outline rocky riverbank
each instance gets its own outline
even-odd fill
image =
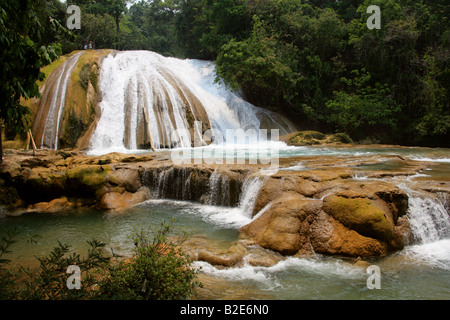
[[[272,265],[289,256],[302,256],[316,253],[352,257],[364,257],[382,256],[399,250],[414,241],[408,220],[408,194],[397,185],[400,178],[408,182],[409,186],[432,197],[450,194],[450,181],[444,178],[411,179],[436,164],[429,162],[412,161],[405,157],[383,155],[382,160],[394,164],[386,170],[361,170],[381,161],[381,156],[314,156],[292,157],[280,160],[280,170],[274,174],[267,174],[265,165],[174,165],[168,152],[151,153],[143,155],[127,155],[115,153],[99,157],[94,157],[75,152],[39,150],[35,157],[26,152],[7,150],[0,172],[1,200],[4,215],[34,214],[75,210],[85,207],[94,207],[101,210],[119,212],[152,198],[164,198],[193,201],[212,205],[229,206],[238,206],[249,179],[258,179],[259,187],[249,210],[253,218],[251,222],[239,230],[240,237],[234,246],[225,248],[209,242],[201,237],[194,237],[184,245],[194,259],[208,262],[216,266],[231,267],[245,262],[257,265]]]

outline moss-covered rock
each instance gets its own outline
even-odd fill
[[[45,82],[40,84],[42,87],[42,98],[23,101],[23,104],[31,108],[33,116],[30,122],[32,122],[32,131],[38,148],[43,143],[46,120],[53,101],[61,80],[60,74],[66,70],[64,64],[71,64],[76,59],[75,64],[67,82],[64,105],[58,136],[58,149],[63,149],[68,148],[73,149],[77,147],[81,149],[85,148],[87,143],[87,137],[91,132],[97,117],[97,104],[100,99],[98,85],[98,79],[100,71],[101,61],[109,52],[100,50],[89,50],[81,52],[74,52],[61,58],[50,65],[43,69],[47,77]],[[45,145],[49,148],[54,146]]]
[[[353,140],[347,134],[343,133],[330,134],[326,134],[316,131],[301,131],[285,136],[281,137],[281,140],[292,146],[312,146],[316,145],[337,144],[352,144]]]
[[[335,195],[332,195],[324,199],[323,210],[335,219],[350,229],[354,230],[364,236],[366,236],[381,240],[391,240],[394,235],[394,223],[385,210],[377,206],[375,202],[365,198],[347,198]]]
[[[295,134],[289,139],[289,143],[292,145],[317,145],[322,143],[325,142],[326,136],[325,134],[315,131],[302,131],[304,132],[299,132]]]
[[[103,166],[81,165],[81,166],[70,169],[66,172],[66,185],[69,190],[75,194],[82,196],[90,196],[97,195],[98,197],[98,192],[104,187],[107,180],[108,173],[111,172],[111,168],[108,166]]]

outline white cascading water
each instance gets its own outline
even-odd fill
[[[450,270],[450,215],[444,204],[438,199],[431,198],[419,192],[415,191],[404,185],[399,185],[408,195],[409,201],[408,218],[414,238],[414,243],[412,246],[405,248],[405,254],[411,257],[413,262],[421,261],[427,265],[447,270]]]
[[[260,109],[247,102],[223,86],[216,83],[216,76],[214,64],[210,61],[194,60],[182,60],[174,58],[163,58],[166,64],[167,68],[177,75],[183,81],[202,103],[205,108],[211,123],[212,128],[220,131],[225,139],[227,129],[241,129],[245,130],[252,129],[256,130],[260,128],[260,122],[255,113]]]
[[[240,207],[245,215],[252,218],[254,209],[258,195],[265,182],[266,181],[264,177],[254,176],[256,177],[248,176],[244,182],[240,199]]]
[[[405,186],[401,185],[400,187],[408,194],[409,199],[408,218],[416,243],[421,244],[426,244],[450,238],[450,217],[443,203],[437,199],[430,198],[429,196],[424,195]]]
[[[209,205],[224,206],[231,206],[230,182],[227,176],[220,174],[216,169],[211,175],[208,183],[209,187],[209,197],[206,203]]]
[[[256,113],[262,110],[246,102],[238,96],[225,88],[216,84],[214,67],[211,62],[194,60],[183,60],[172,58],[167,58],[153,52],[145,51],[129,51],[110,55],[102,62],[100,85],[103,100],[100,104],[101,114],[96,130],[91,139],[91,153],[102,153],[116,151],[137,150],[139,146],[136,141],[137,132],[131,132],[130,137],[126,137],[126,124],[133,130],[138,130],[139,126],[138,119],[141,108],[148,114],[149,129],[156,149],[175,146],[185,148],[191,147],[191,140],[188,134],[189,128],[184,101],[187,97],[194,95],[196,102],[200,102],[206,113],[212,129],[219,130],[225,139],[227,129],[259,130],[260,124]],[[175,137],[170,136],[175,132],[179,134]],[[189,90],[189,94],[182,91]],[[129,143],[124,143],[127,138]]]
[[[163,76],[160,70],[163,66],[158,57],[150,54],[125,52],[115,55],[109,55],[102,63],[100,87],[102,94],[102,101],[100,105],[101,116],[91,141],[91,149],[98,151],[108,150],[115,151],[122,151],[126,150],[125,141],[125,125],[127,120],[132,128],[137,128],[137,108],[140,103],[142,107],[146,107],[149,114],[149,123],[151,128],[156,128],[151,132],[154,143],[164,145],[169,143],[164,136],[160,136],[160,132],[175,132],[175,125],[179,128],[186,128],[187,124],[179,116],[179,103],[174,104],[174,116],[175,124],[170,120],[169,108],[167,103],[165,90],[170,90],[171,86]],[[154,104],[156,99],[160,99],[159,109],[162,119],[158,122],[153,108],[148,108]],[[137,149],[135,133],[130,138],[130,149]],[[131,103],[130,113],[126,119],[125,105]],[[174,93],[172,89],[166,94],[173,97]],[[165,126],[158,131],[158,126]]]
[[[66,95],[67,93],[69,80],[82,52],[80,52],[73,55],[64,63],[63,68],[59,75],[55,92],[52,97],[52,99],[47,116],[41,142],[41,148],[48,147],[57,150],[58,146],[60,126],[63,115],[66,102]]]

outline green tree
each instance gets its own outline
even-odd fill
[[[397,128],[397,124],[398,114],[401,109],[390,97],[390,90],[386,84],[376,83],[374,87],[369,86],[371,75],[364,70],[353,70],[352,73],[355,76],[351,79],[343,78],[341,80],[346,87],[346,90],[339,91],[334,93],[334,98],[328,101],[326,105],[330,112],[327,120],[340,132],[344,132],[348,134],[355,140],[364,140],[364,138],[369,137],[379,141],[388,141]]]
[[[210,23],[206,13],[207,6],[206,5],[206,0],[182,0],[180,6],[180,12],[177,16],[176,21],[177,35],[177,39],[184,54],[190,58],[207,59],[211,57],[202,47],[200,41],[205,29],[208,28]]]
[[[240,40],[247,38],[249,36],[252,26],[251,16],[247,9],[247,0],[181,0],[179,6],[180,10],[178,14],[176,23],[180,45],[183,49],[186,55],[196,58],[215,60],[222,46],[233,39]]]
[[[332,96],[333,75],[339,71],[334,70],[338,63],[345,45],[346,29],[343,22],[331,8],[322,9],[298,0],[291,1],[283,0],[248,1],[247,10],[253,17],[252,31],[249,37],[240,41],[232,40],[222,46],[217,59],[218,74],[234,88],[242,88],[247,98],[256,105],[269,107],[296,117],[305,123],[312,123],[316,126],[323,122],[325,102]]]
[[[0,61],[2,68],[0,82],[0,117],[6,125],[6,137],[12,139],[18,132],[23,132],[27,125],[26,117],[30,112],[28,108],[20,104],[20,98],[30,98],[39,96],[39,90],[36,81],[44,79],[44,74],[40,71],[42,67],[58,58],[58,46],[46,43],[43,37],[47,32],[44,28],[51,19],[42,11],[45,7],[44,1],[35,0],[11,1],[1,1],[0,6]],[[43,21],[43,15],[47,20]]]
[[[160,0],[156,0],[149,3],[140,2],[139,11],[135,11],[132,17],[133,21],[139,20],[141,33],[146,38],[146,49],[157,52],[164,55],[171,56],[175,56],[179,55],[176,28],[176,15],[179,5],[178,0],[168,0],[164,1]]]
[[[80,36],[83,40],[84,43],[89,43],[87,42],[92,41],[97,49],[104,48],[112,48],[116,47],[117,35],[115,27],[115,22],[112,16],[109,15],[93,14],[86,13],[82,15],[82,28]],[[80,43],[75,43],[76,49],[80,49]]]
[[[172,226],[163,223],[153,236],[146,230],[136,232],[134,239],[135,246],[134,251],[134,257],[131,261],[125,262],[121,262],[117,265],[114,265],[110,268],[109,275],[101,284],[101,288],[98,293],[100,298],[104,299],[137,300],[180,300],[189,299],[194,293],[197,287],[202,285],[195,280],[198,272],[191,267],[191,260],[182,251],[179,246],[179,242],[169,239]]]
[[[447,76],[447,85],[450,74],[450,68],[441,63],[445,62],[447,66],[450,61],[448,57],[449,51],[447,51],[430,52],[424,55],[424,63],[425,73],[422,79],[422,89],[420,93],[420,100],[423,106],[421,112],[415,125],[418,135],[416,139],[417,142],[433,146],[445,145],[450,140],[450,100],[449,87],[444,85]]]
[[[251,35],[248,39],[241,41],[232,40],[223,46],[217,60],[217,70],[221,77],[234,89],[242,88],[248,99],[255,103],[266,107],[273,108],[283,103],[283,101],[288,102],[296,97],[297,81],[302,77],[297,71],[297,60],[298,52],[296,47],[289,43],[283,42],[280,35],[271,30],[269,25],[256,17]]]
[[[349,43],[352,48],[352,54],[355,58],[352,68],[365,67],[372,76],[372,85],[376,82],[386,83],[391,90],[391,97],[397,104],[402,106],[402,112],[398,115],[399,127],[403,128],[398,136],[399,141],[406,144],[424,142],[433,144],[448,145],[448,132],[447,127],[448,111],[448,93],[446,89],[450,84],[448,80],[449,24],[448,16],[449,12],[448,7],[441,2],[397,0],[381,1],[371,1],[365,0],[358,9],[361,17],[352,21],[349,27]],[[365,24],[368,15],[364,12],[369,4],[379,5],[382,13],[382,30],[368,30]]]
[[[120,21],[127,10],[126,0],[105,0],[108,12],[114,19],[116,25],[117,39],[117,49],[119,49],[120,37]]]

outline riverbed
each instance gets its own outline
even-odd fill
[[[214,299],[332,300],[385,299],[450,299],[450,219],[448,213],[448,200],[444,194],[441,199],[431,201],[418,197],[410,197],[409,219],[418,225],[418,230],[425,230],[419,241],[396,253],[383,257],[355,263],[354,259],[316,255],[304,257],[290,257],[268,267],[245,264],[233,268],[219,268],[202,261],[193,262],[193,267],[200,269],[200,279],[204,284],[194,299]],[[36,257],[47,255],[59,242],[71,245],[73,250],[83,254],[88,248],[87,241],[94,238],[107,244],[106,251],[125,256],[131,255],[133,242],[130,237],[141,228],[155,228],[163,222],[168,223],[174,219],[174,230],[194,236],[203,236],[213,241],[229,244],[238,242],[239,228],[251,222],[253,218],[241,207],[222,207],[193,202],[164,199],[152,199],[120,213],[110,212],[106,213],[92,209],[86,209],[49,214],[28,214],[15,217],[5,216],[0,218],[0,226],[8,228],[17,227],[21,232],[9,255],[5,256],[15,265],[37,266]],[[326,147],[306,148],[284,148],[279,155],[285,159],[280,170],[300,171],[307,170],[310,157],[319,156],[336,157],[352,155],[368,160],[366,164],[353,167],[358,173],[354,179],[382,179],[376,173],[403,170],[392,156],[408,157],[419,162],[427,162],[431,165],[420,174],[389,177],[383,179],[397,179],[398,184],[411,183],[425,179],[447,183],[450,176],[449,149],[437,149],[381,147],[375,148],[330,148]],[[370,288],[371,274],[367,272],[369,266],[379,267],[379,288]],[[27,238],[35,235],[38,243],[28,243]],[[373,161],[373,155],[377,155],[377,161]]]

